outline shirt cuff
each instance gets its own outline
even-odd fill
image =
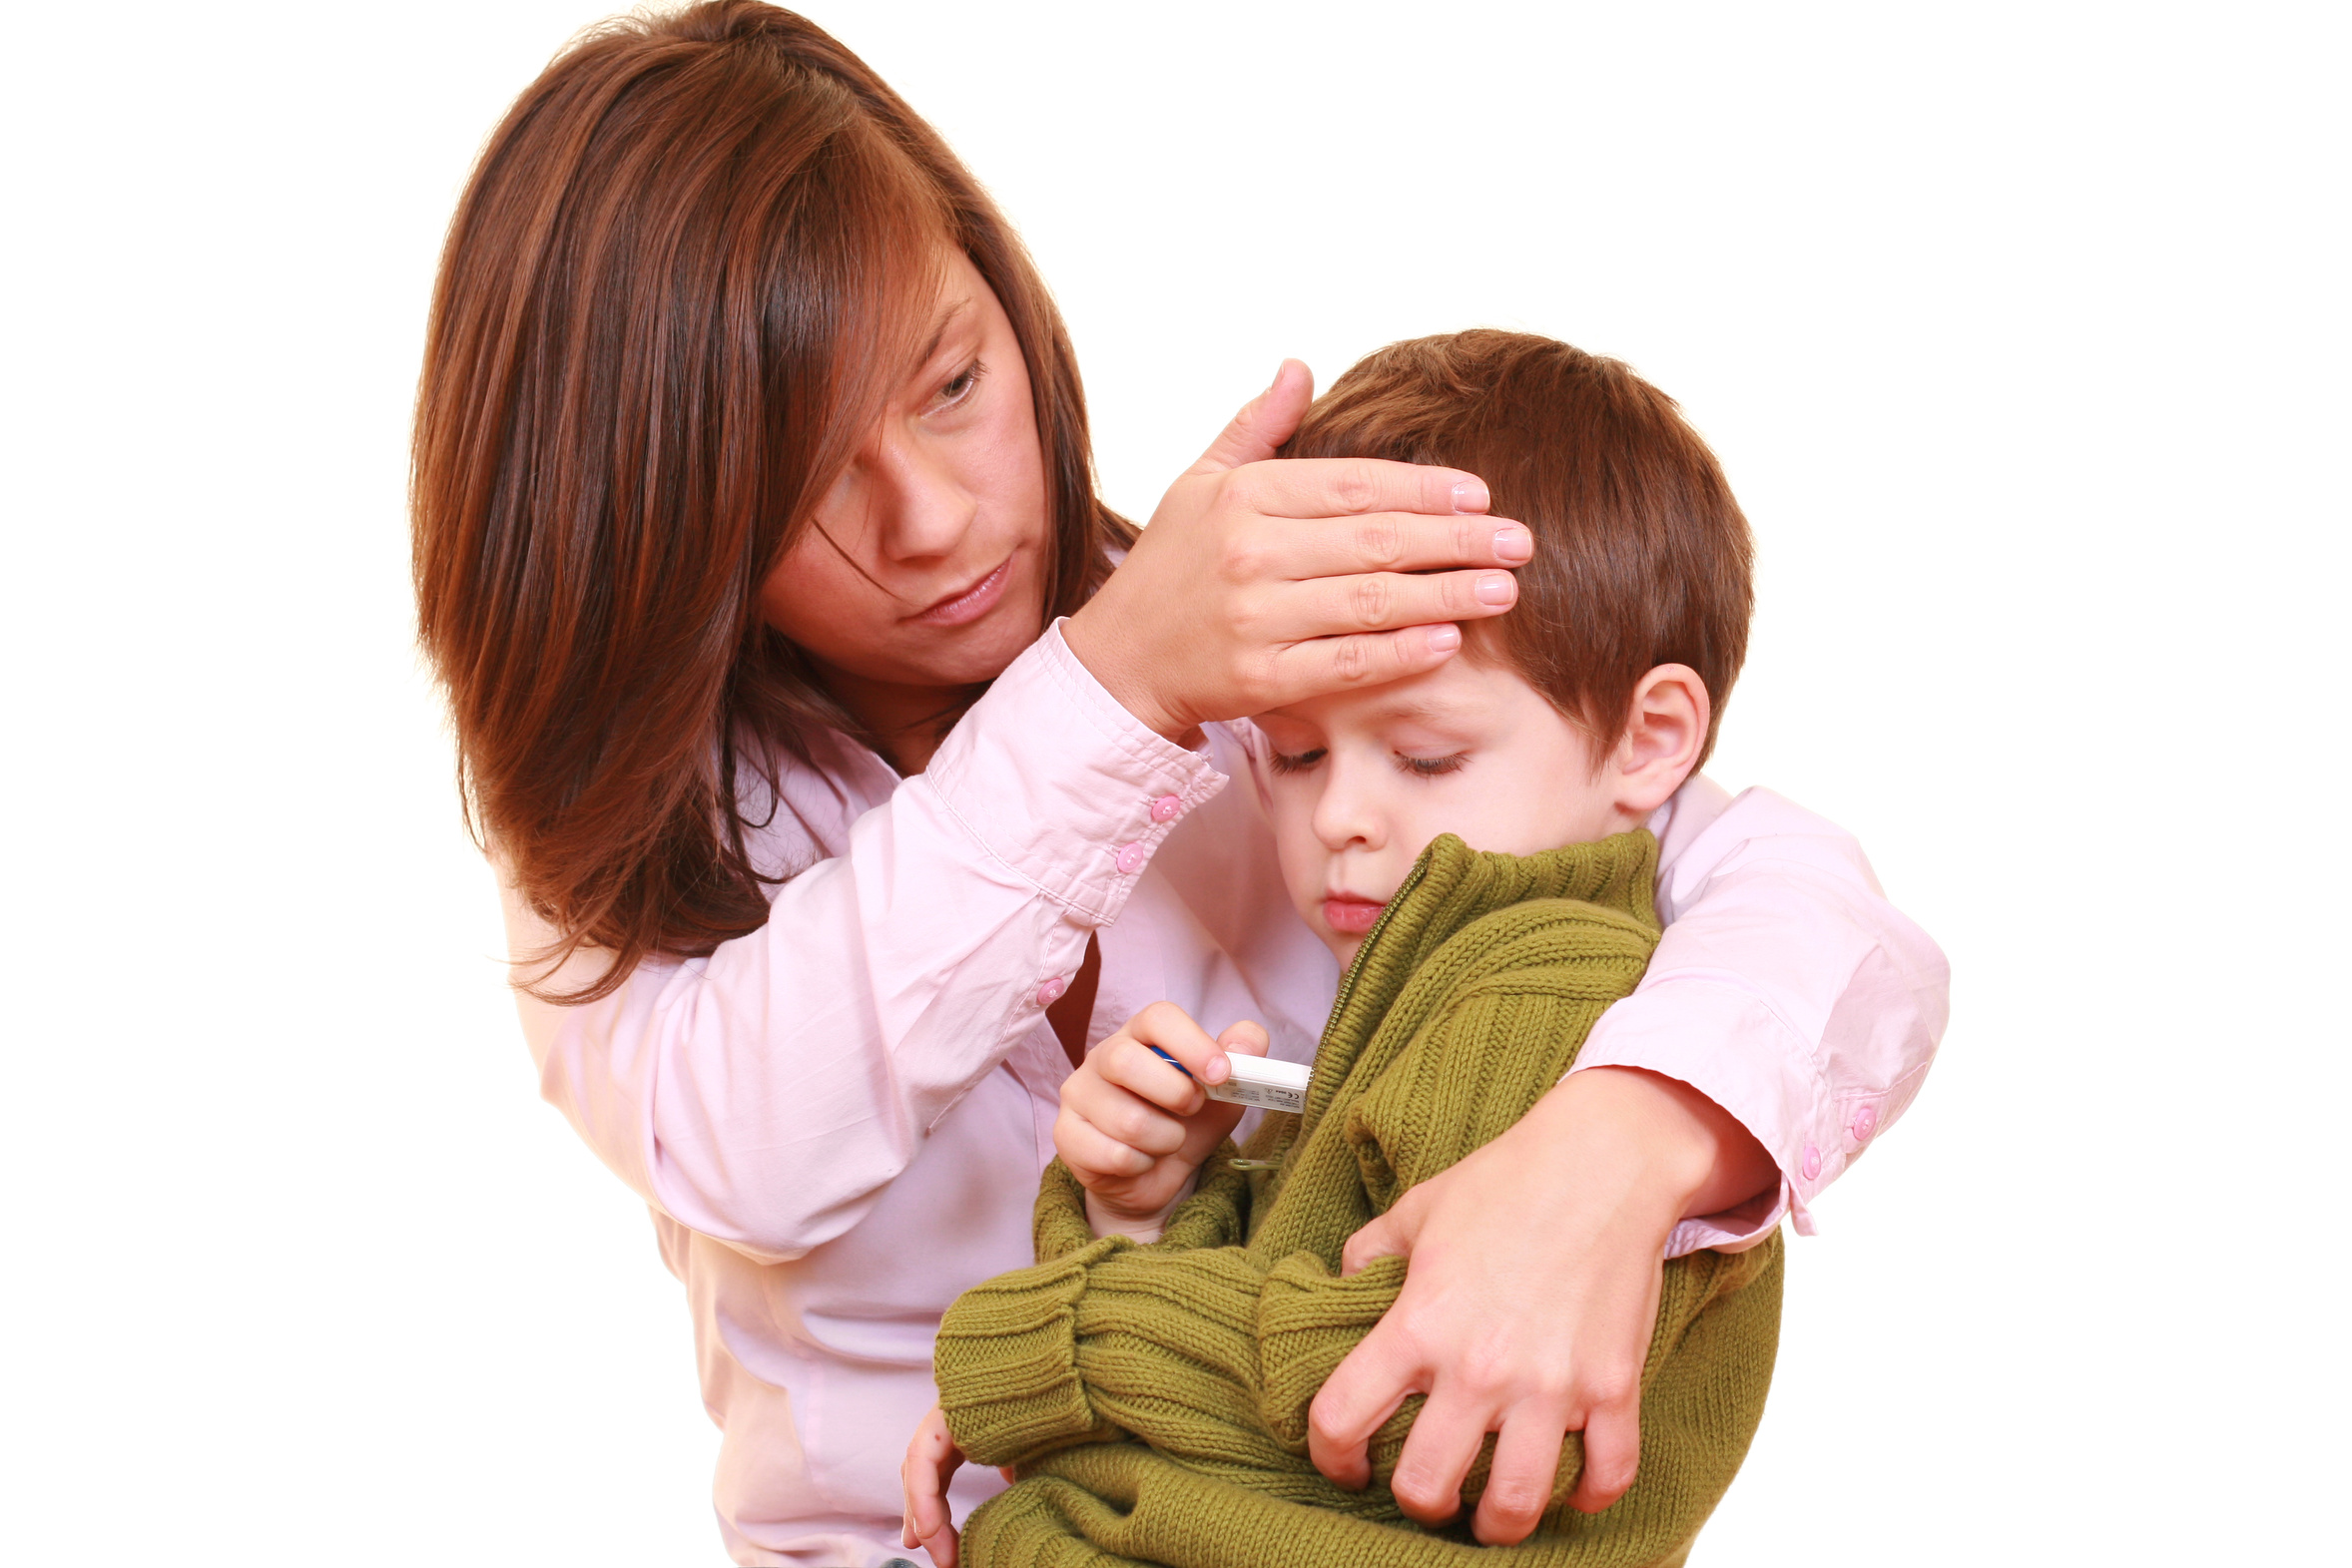
[[[1821,1131],[1834,1119],[1829,1091],[1816,1071],[1807,1044],[1760,1000],[1732,985],[1697,978],[1677,978],[1654,984],[1612,1006],[1592,1030],[1570,1073],[1606,1066],[1639,1068],[1687,1083],[1732,1114],[1762,1145],[1783,1174],[1779,1188],[1721,1214],[1682,1221],[1669,1238],[1667,1257],[1707,1249],[1737,1253],[1762,1242],[1786,1217],[1800,1235],[1816,1234],[1808,1203],[1843,1170],[1850,1152]]]
[[[952,732],[914,785],[927,788],[984,849],[1008,870],[1096,925],[1114,920],[1149,860],[1182,816],[1210,798],[1228,782],[1203,753],[1178,746],[1146,728],[1105,690],[1067,648],[1059,620],[1004,671]]]

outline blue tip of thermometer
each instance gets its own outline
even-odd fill
[[[1190,1079],[1195,1076],[1178,1059],[1163,1049],[1155,1045],[1148,1045],[1147,1049]]]

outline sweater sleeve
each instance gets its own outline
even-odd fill
[[[990,1281],[958,1298],[941,1322],[933,1358],[940,1402],[957,1445],[976,1463],[1017,1465],[1061,1446],[1133,1435],[1169,1452],[1291,1470],[1305,1450],[1307,1410],[1324,1379],[1394,1302],[1405,1275],[1403,1260],[1386,1260],[1350,1280],[1338,1279],[1313,1253],[1298,1253],[1269,1269],[1242,1246],[1176,1250],[1166,1242],[1143,1248],[1115,1236],[1043,1264]]]
[[[1630,984],[1648,940],[1627,922],[1580,922],[1581,954],[1555,963],[1543,984],[1507,974],[1465,986],[1348,1107],[1336,1109],[1287,1157],[1285,1193],[1252,1248],[1225,1244],[1245,1223],[1244,1188],[1221,1151],[1214,1178],[1172,1215],[1164,1242],[1147,1247],[1087,1237],[1074,1181],[1049,1175],[1038,1211],[1040,1265],[969,1292],[945,1314],[935,1359],[942,1407],[957,1442],[974,1461],[1019,1464],[1052,1447],[1126,1433],[1193,1461],[1299,1474],[1305,1457],[1309,1408],[1325,1380],[1398,1299],[1407,1261],[1389,1257],[1346,1279],[1333,1268],[1337,1247],[1365,1212],[1352,1188],[1381,1208],[1505,1130],[1550,1085],[1606,996]],[[1419,1406],[1413,1399],[1373,1439],[1374,1474],[1385,1483]],[[1268,1236],[1299,1231],[1295,1218],[1317,1214],[1312,1248],[1268,1247]],[[1546,939],[1539,934],[1524,949],[1541,955]]]
[[[1174,1288],[1179,1277],[1166,1271],[1172,1259],[1212,1280],[1220,1271],[1203,1260],[1241,1256],[1249,1198],[1248,1182],[1231,1164],[1237,1152],[1229,1140],[1212,1157],[1196,1190],[1169,1215],[1160,1241],[1141,1248],[1124,1236],[1094,1237],[1085,1214],[1083,1188],[1058,1158],[1043,1175],[1035,1213],[1036,1266],[989,1280],[959,1296],[941,1321],[934,1347],[934,1371],[942,1409],[959,1446],[975,1462],[1009,1465],[1068,1444],[1114,1437],[1118,1430],[1096,1407],[1078,1363],[1080,1311],[1101,1281],[1123,1278],[1122,1258],[1144,1259],[1145,1276]]]

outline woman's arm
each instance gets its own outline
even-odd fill
[[[1774,1199],[1736,1214],[1698,1217],[1675,1231],[1668,1254],[1755,1242],[1788,1215],[1801,1235],[1813,1230],[1807,1205],[1909,1108],[1933,1060],[1948,1019],[1949,965],[1933,940],[1889,903],[1853,836],[1769,790],[1749,789],[1734,798],[1709,780],[1690,780],[1652,825],[1662,841],[1658,900],[1666,931],[1637,992],[1606,1013],[1577,1059],[1577,1072],[1610,1065],[1644,1069],[1693,1086],[1751,1132],[1781,1172]]]
[[[1085,658],[1055,628],[1004,672],[928,763],[775,894],[769,924],[700,960],[649,964],[603,1002],[568,1010],[520,999],[544,1091],[616,1174],[680,1223],[765,1259],[788,1259],[847,1231],[919,1150],[924,1134],[1006,1055],[1080,965],[1088,933],[1111,920],[1172,825],[1225,783],[1201,756],[1169,741],[1198,723],[1355,682],[1371,669],[1403,674],[1441,664],[1461,639],[1452,622],[1502,612],[1532,543],[1523,526],[1486,516],[1484,486],[1458,471],[1372,461],[1268,462],[1312,395],[1304,367],[1288,361],[1272,387],[1242,411],[1160,505],[1148,538],[1068,627]],[[556,934],[508,897],[510,948],[520,959],[551,946]],[[595,975],[592,952],[549,979],[561,991]]]
[[[1012,665],[946,739],[929,767],[853,824],[834,854],[778,887],[769,924],[699,960],[649,964],[601,1002],[559,1008],[522,995],[519,1004],[546,1095],[621,1179],[678,1222],[767,1260],[791,1258],[846,1231],[918,1152],[927,1131],[1030,1030],[1081,959],[1089,931],[1115,918],[1144,866],[1178,819],[1225,784],[1204,758],[1155,736],[1111,699],[1051,631]],[[519,957],[553,937],[508,895],[510,938]],[[556,989],[588,977],[598,955],[586,952],[552,980]]]
[[[1534,1525],[1566,1430],[1585,1431],[1586,1470],[1577,1505],[1602,1507],[1633,1481],[1639,1449],[1637,1372],[1655,1314],[1653,1284],[1658,1255],[1754,1244],[1793,1208],[1800,1231],[1811,1227],[1802,1209],[1915,1095],[1945,1027],[1948,968],[1934,943],[1887,903],[1852,836],[1764,790],[1731,797],[1694,778],[1661,814],[1660,912],[1670,921],[1639,990],[1602,1016],[1565,1081],[1503,1137],[1417,1189],[1349,1244],[1348,1269],[1399,1254],[1412,1262],[1400,1302],[1323,1387],[1309,1433],[1318,1468],[1345,1484],[1368,1475],[1365,1441],[1410,1392],[1430,1395],[1391,1485],[1413,1517],[1432,1523],[1458,1512],[1460,1484],[1487,1430],[1504,1433],[1473,1526],[1482,1541],[1518,1540]],[[1722,1212],[1728,1193],[1753,1183],[1751,1199]],[[1547,1217],[1533,1248],[1524,1229],[1528,1214]]]

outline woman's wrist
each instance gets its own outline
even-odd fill
[[[1112,624],[1116,618],[1112,611],[1100,608],[1104,595],[1100,594],[1061,625],[1061,635],[1071,655],[1106,693],[1147,729],[1178,745],[1187,745],[1198,732],[1199,725],[1163,708],[1129,640],[1120,636]]]
[[[1643,1069],[1610,1065],[1571,1074],[1545,1096],[1529,1116],[1546,1124],[1546,1147],[1568,1143],[1608,1147],[1623,1185],[1621,1201],[1655,1223],[1662,1238],[1679,1221],[1727,1211],[1777,1185],[1780,1172],[1763,1147],[1735,1117],[1692,1085]]]

